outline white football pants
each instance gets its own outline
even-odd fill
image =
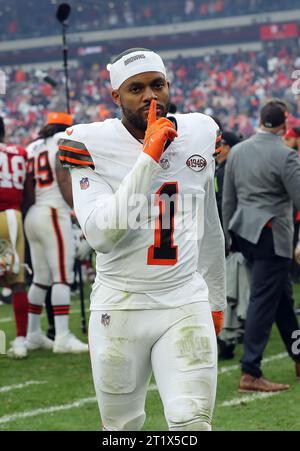
[[[103,426],[107,430],[140,430],[145,420],[145,400],[152,369],[154,374],[160,396],[162,400],[166,419],[170,430],[210,430],[216,392],[217,378],[217,343],[209,303],[200,302],[172,309],[157,310],[91,311],[89,327],[89,343],[94,383]]]
[[[29,243],[32,263],[34,275],[33,282],[41,285],[50,286],[54,283],[58,283],[69,284],[73,282],[74,275],[73,271],[75,248],[71,221],[69,212],[45,206],[41,206],[33,205],[28,212],[25,219],[25,232]]]

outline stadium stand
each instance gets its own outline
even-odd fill
[[[71,3],[73,7],[72,18],[72,31],[88,31],[124,27],[143,26],[167,23],[177,23],[188,21],[236,16],[240,15],[294,9],[299,8],[294,0],[286,0],[279,5],[268,0],[173,0],[166,2],[159,0],[155,0],[150,3],[146,0],[127,0],[123,2],[100,0],[89,0],[83,1],[75,0]],[[34,0],[13,0],[9,2],[1,0],[0,5],[1,30],[0,36],[11,39],[34,37],[57,34],[57,28],[55,22],[55,10],[58,4],[58,0],[42,0],[42,8],[37,8]],[[43,20],[47,15],[47,21]]]
[[[257,113],[259,105],[267,98],[275,96],[285,98],[291,104],[290,125],[295,125],[300,114],[300,96],[293,93],[291,74],[300,67],[300,59],[297,55],[297,48],[282,46],[258,52],[240,52],[229,55],[216,54],[195,58],[180,58],[168,61],[168,75],[171,81],[172,100],[177,106],[179,111],[186,112],[198,111],[217,115],[228,129],[238,132],[247,137],[251,135],[257,125]],[[57,83],[57,87],[53,87],[42,79],[37,71],[19,69],[8,72],[7,95],[0,97],[0,109],[6,118],[8,136],[11,141],[25,145],[34,138],[43,123],[46,112],[53,110],[63,110],[65,106],[63,75],[60,70],[51,70],[46,74]],[[118,114],[110,96],[110,88],[107,69],[99,63],[89,67],[80,66],[71,70],[71,104],[76,123],[102,120]]]

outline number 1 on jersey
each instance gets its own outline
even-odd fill
[[[178,191],[178,182],[165,182],[156,193],[155,204],[159,206],[159,216],[156,220],[155,227],[154,244],[148,248],[148,252],[147,265],[176,265],[178,258],[178,246],[174,244],[174,217],[177,209]]]

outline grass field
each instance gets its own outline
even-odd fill
[[[30,353],[28,358],[20,361],[12,360],[4,355],[0,355],[0,430],[18,431],[39,430],[96,431],[100,429],[100,420],[93,387],[88,355],[56,355],[48,351],[36,351]],[[240,373],[238,363],[242,350],[239,345],[234,360],[219,363],[218,392],[213,424],[213,429],[227,431],[252,430],[280,430],[291,431],[300,430],[300,382],[296,381],[293,362],[286,356],[284,347],[275,327],[266,351],[263,367],[266,376],[277,381],[291,384],[291,389],[286,392],[269,395],[247,394],[238,394],[237,387]],[[148,393],[146,408],[147,418],[143,430],[154,431],[162,431],[167,429],[159,396],[153,380]],[[14,336],[14,325],[11,307],[3,304],[0,308],[0,327],[6,334],[8,343]],[[80,332],[79,301],[75,299],[72,304],[71,329],[84,340],[87,340]],[[300,306],[300,286],[295,286],[296,303]],[[46,325],[46,320],[43,316],[43,324]]]

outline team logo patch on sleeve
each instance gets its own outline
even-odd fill
[[[168,159],[166,158],[162,158],[160,161],[160,165],[162,168],[162,169],[166,170],[170,168],[170,163]]]
[[[102,314],[101,319],[101,324],[104,326],[108,326],[110,323],[110,318],[111,320],[110,314],[109,316],[106,312],[105,314]]]
[[[89,185],[89,180],[86,176],[84,179],[83,177],[80,181],[80,186],[81,190],[85,190],[89,188],[90,184]]]
[[[205,159],[200,155],[196,154],[194,155],[193,155],[187,159],[186,164],[188,167],[194,171],[199,172],[203,170],[204,170],[207,165],[207,163]]]

